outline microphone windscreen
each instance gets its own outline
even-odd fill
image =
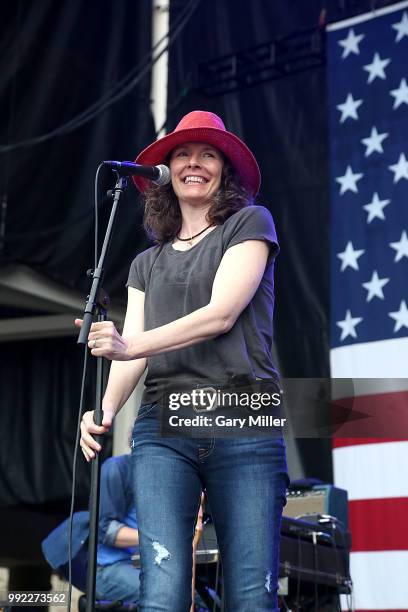
[[[154,181],[157,185],[162,186],[167,185],[171,180],[171,173],[169,167],[163,164],[157,166],[157,167],[160,171],[160,176]]]

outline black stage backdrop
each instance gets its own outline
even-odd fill
[[[277,268],[276,340],[282,373],[286,376],[324,376],[328,374],[329,265],[329,205],[325,67],[216,98],[205,98],[191,87],[197,63],[255,45],[306,27],[316,26],[326,10],[326,19],[334,20],[370,9],[373,1],[297,0],[274,2],[264,0],[203,0],[170,52],[169,105],[168,130],[173,129],[183,114],[199,107],[222,115],[229,129],[240,135],[254,151],[262,169],[263,182],[259,202],[269,207],[275,216],[282,249]],[[150,48],[151,1],[121,2],[69,0],[64,2],[19,0],[2,6],[0,46],[0,146],[38,137],[71,120],[103,96],[143,59]],[[93,176],[101,159],[133,159],[135,154],[155,138],[149,103],[149,79],[148,75],[125,97],[73,132],[2,153],[0,163],[0,195],[7,194],[6,241],[2,244],[1,264],[21,262],[68,286],[87,292],[85,270],[93,265]],[[70,465],[82,359],[73,339],[3,344],[0,395],[2,422],[0,445],[0,504],[40,504],[69,499]],[[125,299],[124,283],[131,258],[148,245],[141,230],[141,212],[135,192],[131,188],[122,202],[107,270],[106,289],[117,299]],[[331,480],[330,441],[310,440],[301,443],[305,474]],[[187,3],[171,0],[172,25]],[[82,466],[79,493],[86,494],[87,472]],[[1,316],[24,314],[2,309]],[[101,225],[110,207],[103,205]],[[104,185],[111,184],[105,173]]]
[[[2,6],[0,46],[0,145],[16,143],[45,134],[69,121],[102,97],[141,61],[146,65],[151,46],[151,5],[149,1],[123,2],[70,0],[65,2],[17,0]],[[0,189],[8,198],[5,242],[1,254],[1,264],[22,263],[63,284],[80,290],[85,297],[90,284],[84,272],[93,266],[93,228],[94,176],[98,163],[104,159],[131,159],[156,136],[150,110],[150,76],[148,72],[140,83],[124,98],[72,133],[54,137],[34,146],[29,145],[2,154],[0,158]],[[0,505],[63,504],[65,513],[70,493],[72,454],[79,397],[83,352],[77,348],[75,338],[7,343],[1,344],[0,401],[2,420],[0,439]],[[126,300],[125,284],[130,260],[148,245],[141,228],[142,213],[135,190],[131,187],[122,199],[110,252],[105,287],[112,297]],[[88,469],[80,457],[78,495],[86,501],[88,490]],[[1,317],[35,314],[2,307]],[[114,176],[107,169],[101,177],[106,188],[114,186]],[[110,207],[105,201],[101,211],[101,229],[105,224]],[[87,396],[87,407],[91,404],[91,391]]]
[[[78,349],[74,341],[66,339],[47,339],[42,341],[16,342],[2,345],[2,352],[6,357],[0,372],[1,397],[2,405],[0,490],[2,505],[11,506],[17,502],[30,507],[42,503],[57,512],[65,512],[72,478],[72,465],[77,419],[83,349]],[[80,452],[78,456],[79,478],[77,489],[80,505],[87,504],[88,486],[88,470]],[[95,384],[95,368],[91,366],[85,389],[86,405],[90,406]],[[105,456],[110,455],[112,439],[108,438],[104,451]]]
[[[2,119],[0,130],[0,145],[17,143],[48,133],[73,119],[101,98],[149,53],[151,45],[151,2],[87,2],[72,0],[64,2],[18,0],[2,7],[2,35],[0,39],[0,107]],[[86,290],[89,285],[84,273],[93,263],[93,180],[98,163],[104,159],[133,159],[138,151],[155,137],[149,104],[150,80],[148,74],[125,98],[98,114],[96,118],[68,134],[57,136],[35,146],[26,146],[1,155],[1,193],[7,193],[6,244],[1,259],[27,264],[67,285]],[[106,288],[111,294],[125,297],[124,288],[128,262],[146,243],[140,230],[141,212],[134,190],[129,190],[121,204],[114,241],[110,254]],[[103,176],[105,185],[112,186],[113,174],[105,169]],[[105,201],[102,211],[101,225],[106,218],[109,208]]]

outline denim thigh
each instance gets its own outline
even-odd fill
[[[143,405],[140,409],[132,434],[132,455],[136,514],[139,532],[139,539],[141,566],[140,579],[140,600],[139,607],[140,611],[169,612],[187,612],[191,607],[192,553],[192,542],[202,486],[197,470],[191,455],[183,448],[185,440],[163,439],[158,434],[157,405]]]
[[[216,438],[212,449],[206,457],[202,457],[204,479],[217,536],[222,561],[226,607],[227,611],[242,612],[278,612],[277,597],[281,517],[286,498],[286,490],[288,483],[284,442],[282,438],[246,438],[224,439]]]
[[[227,612],[277,612],[277,588],[280,524],[286,489],[288,485],[284,441],[280,438],[166,438],[159,435],[158,415],[159,409],[154,403],[141,406],[133,431],[132,449],[136,511],[139,529],[141,561],[140,588],[140,611],[187,612],[191,604],[192,542],[201,489],[206,488],[217,535],[223,567]]]

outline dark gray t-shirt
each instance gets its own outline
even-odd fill
[[[270,212],[263,206],[248,206],[235,213],[187,251],[176,251],[170,242],[160,246],[154,246],[137,255],[131,265],[127,285],[145,292],[145,330],[161,326],[184,316],[208,304],[210,300],[213,282],[217,269],[226,250],[232,246],[249,239],[265,240],[270,245],[270,253],[264,275],[254,296],[249,304],[242,312],[229,332],[186,348],[148,357],[148,370],[143,402],[156,401],[169,385],[183,384],[187,381],[196,384],[209,386],[226,385],[235,379],[243,377],[253,380],[257,378],[277,379],[278,375],[271,356],[274,297],[274,260],[279,250],[274,223]]]

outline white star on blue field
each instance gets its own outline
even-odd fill
[[[352,26],[333,28],[328,35],[328,76],[331,161],[331,347],[335,348],[349,344],[370,342],[408,336],[408,19],[408,10],[403,8],[364,20],[355,21]]]

